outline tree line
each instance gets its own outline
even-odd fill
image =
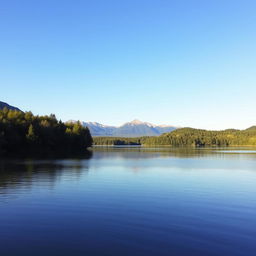
[[[132,138],[114,137],[94,137],[93,140],[93,144],[96,145],[109,145],[107,146],[116,145],[141,145],[141,139],[139,138]]]
[[[41,116],[33,115],[32,112],[24,112],[5,108],[0,111],[0,153],[22,152],[27,151],[33,152],[50,151],[54,152],[59,151],[73,151],[84,150],[92,145],[92,138],[89,129],[82,126],[80,122],[72,123],[64,123],[61,121],[56,119],[55,115]]]

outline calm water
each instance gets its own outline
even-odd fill
[[[170,150],[165,149],[113,148],[95,148],[90,159],[19,160],[10,159],[0,160],[0,249],[3,256],[16,255],[36,256],[95,255],[128,256],[139,255],[153,256],[172,255],[179,256],[186,255],[247,256],[256,255],[256,151],[233,149]]]

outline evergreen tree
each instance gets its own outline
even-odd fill
[[[36,140],[36,135],[34,133],[34,129],[32,124],[30,124],[28,129],[28,133],[27,133],[26,137],[29,142],[34,143]]]
[[[37,151],[65,151],[69,150],[76,151],[81,151],[92,145],[92,138],[88,128],[83,127],[80,123],[72,123],[66,124],[56,119],[55,115],[45,116],[35,116],[30,112],[23,112],[15,110],[9,110],[6,108],[0,111],[0,152],[17,152],[26,150]]]

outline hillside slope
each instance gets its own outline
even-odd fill
[[[5,107],[10,110],[14,110],[21,111],[19,108],[12,106],[4,102],[0,101],[0,110],[4,109]]]

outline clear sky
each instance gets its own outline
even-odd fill
[[[55,0],[31,1],[9,0],[0,2],[0,100],[16,106],[24,110],[30,110],[35,114],[47,114],[54,113],[62,120],[76,119],[118,125],[136,118],[141,120],[159,124],[169,124],[211,129],[236,128],[245,128],[256,124],[256,0],[176,0],[107,0],[75,1]]]

